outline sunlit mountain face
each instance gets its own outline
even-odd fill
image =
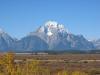
[[[5,30],[0,29],[0,51],[7,51],[13,48],[12,47],[12,46],[15,42],[15,40],[4,31]]]
[[[58,51],[67,50],[90,50],[95,49],[95,48],[94,44],[86,39],[85,39],[83,35],[75,35],[71,33],[69,33],[68,29],[64,27],[64,25],[58,23],[58,22],[53,21],[49,21],[47,22],[43,25],[42,25],[34,32],[32,32],[27,35],[21,39],[20,40],[16,40],[14,39],[1,29],[0,30],[0,50],[5,51],[9,50],[9,49],[17,51],[24,51],[22,50],[31,51],[39,51],[48,50],[46,51],[50,50],[50,51],[54,50]]]

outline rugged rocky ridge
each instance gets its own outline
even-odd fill
[[[38,36],[46,42],[49,46],[48,50],[69,50],[67,49],[72,50],[77,50],[75,49],[82,50],[90,50],[94,48],[94,45],[83,37],[82,35],[75,35],[71,33],[68,32],[68,29],[65,28],[64,25],[58,23],[54,21],[49,21],[47,22],[42,26],[39,28],[38,29],[35,33],[33,32],[30,33],[30,35],[33,35]]]
[[[5,32],[3,31],[5,30],[0,29],[0,51],[7,51],[12,49],[12,46],[15,42],[15,40]]]
[[[94,44],[86,39],[81,35],[75,35],[71,33],[68,32],[68,29],[65,28],[64,25],[58,23],[54,21],[50,21],[46,22],[44,25],[40,26],[35,32],[28,33],[30,34],[26,36],[19,40],[16,40],[14,39],[1,29],[0,30],[0,50],[3,51],[13,50],[18,51],[36,51],[51,50],[61,51],[64,50],[90,50],[95,49]]]

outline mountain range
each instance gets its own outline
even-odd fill
[[[64,51],[71,50],[85,50],[85,51],[89,50],[100,49],[100,40],[93,41],[89,41],[82,35],[75,35],[69,32],[68,29],[65,28],[64,25],[58,23],[54,21],[49,21],[47,22],[43,25],[39,27],[36,31],[32,32],[31,32],[27,35],[19,40],[17,40],[13,38],[1,29],[0,30],[0,51],[4,51],[3,52],[11,50],[16,51],[45,51],[43,50],[50,51],[62,51],[66,50]]]

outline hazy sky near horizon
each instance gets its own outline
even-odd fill
[[[43,25],[46,21],[50,20],[57,21],[59,23],[64,24],[67,29],[72,33],[78,35],[76,34],[81,34],[85,36],[85,37],[89,39],[100,38],[100,0],[0,0],[0,28],[4,29],[9,34],[14,37],[20,38],[25,36],[26,35],[30,32],[35,31],[39,26]]]

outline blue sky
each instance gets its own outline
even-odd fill
[[[69,29],[69,31],[73,33],[74,34],[81,34],[85,36],[85,37],[89,39],[100,38],[100,0],[0,0],[0,27],[2,28],[12,36],[15,37],[20,38],[24,36],[29,33],[29,32],[34,31],[41,25],[43,25],[46,21],[51,20],[52,20],[56,21],[65,25],[65,27]]]

